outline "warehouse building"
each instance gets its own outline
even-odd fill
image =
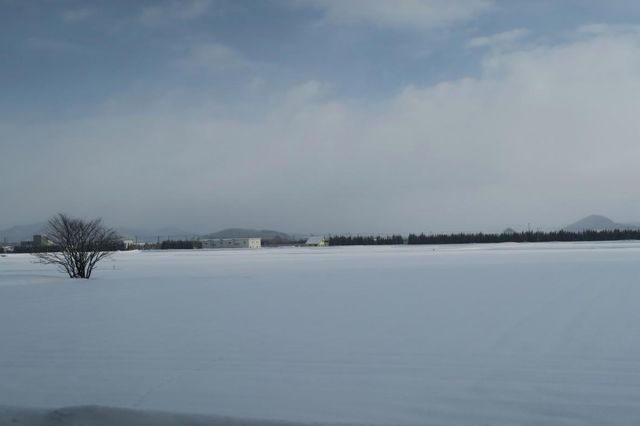
[[[305,243],[306,246],[310,246],[323,247],[328,245],[328,244],[325,238],[321,236],[313,236],[309,238],[308,238],[306,242]]]
[[[261,247],[261,238],[229,238],[227,239],[204,239],[199,241],[202,243],[202,248],[251,248],[253,249]]]

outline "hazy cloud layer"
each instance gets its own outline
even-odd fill
[[[494,1],[488,0],[463,0],[459,1],[441,0],[404,0],[400,2],[396,0],[303,0],[325,11],[327,19],[333,22],[344,24],[375,25],[380,27],[404,30],[426,30],[446,27],[453,24],[470,20],[491,9]]]
[[[529,35],[529,31],[523,28],[519,28],[488,36],[475,37],[469,40],[467,44],[468,47],[476,48],[485,47],[506,47],[513,46],[517,42]]]
[[[200,37],[167,56],[164,66],[137,78],[126,90],[114,90],[85,110],[55,115],[55,119],[33,120],[31,116],[0,118],[0,190],[3,206],[0,227],[40,220],[57,210],[85,216],[102,216],[113,225],[153,227],[171,224],[202,233],[232,226],[278,229],[291,232],[394,232],[500,230],[507,226],[557,227],[590,213],[604,213],[622,222],[640,220],[639,170],[635,164],[640,155],[638,110],[640,106],[640,33],[633,26],[591,25],[565,30],[554,41],[524,29],[486,32],[460,41],[457,50],[479,54],[477,65],[459,78],[440,79],[438,83],[403,82],[390,92],[371,96],[349,96],[339,89],[344,83],[314,78],[313,73],[291,73],[292,65],[273,59],[267,67],[260,50],[241,49],[211,38]],[[468,49],[500,45],[498,49]]]
[[[69,22],[78,22],[83,21],[87,19],[92,16],[95,12],[95,10],[85,7],[80,8],[69,9],[62,12],[61,17],[64,21]]]
[[[191,71],[228,72],[232,72],[254,68],[256,65],[241,55],[240,53],[229,47],[219,43],[203,43],[194,45],[189,49],[188,54],[177,60],[176,65],[184,70]]]
[[[156,2],[142,8],[140,18],[142,23],[148,25],[157,25],[169,23],[176,21],[187,21],[192,19],[201,17],[208,12],[212,4],[212,0],[170,0],[162,2]]]

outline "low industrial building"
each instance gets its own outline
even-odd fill
[[[306,242],[305,243],[306,246],[310,246],[323,247],[328,245],[328,244],[324,237],[318,236],[311,236],[313,237],[308,238]]]
[[[125,250],[128,250],[132,248],[137,245],[135,241],[131,239],[123,239],[122,242],[123,245]]]
[[[32,240],[26,240],[20,242],[20,247],[27,248],[38,248],[51,246],[52,242],[48,239],[46,235],[35,234],[37,235],[33,235]]]
[[[261,247],[261,238],[229,238],[227,239],[203,239],[199,241],[202,243],[202,248],[249,248],[253,249]]]
[[[51,241],[48,239],[46,235],[41,235],[37,234],[39,235],[33,235],[33,243],[34,247],[44,247],[52,245]]]

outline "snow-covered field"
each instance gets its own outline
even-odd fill
[[[262,419],[389,424],[476,425],[636,425],[640,420],[640,243],[584,243],[465,246],[298,248],[225,251],[123,252],[104,262],[91,281],[69,280],[50,267],[32,263],[28,255],[0,256],[0,405],[46,408],[89,404]]]

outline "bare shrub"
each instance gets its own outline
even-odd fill
[[[33,253],[42,263],[58,265],[60,270],[67,273],[72,278],[80,278],[89,279],[97,263],[110,256],[117,246],[118,236],[115,231],[104,226],[101,219],[87,220],[71,217],[63,213],[59,213],[48,221],[48,231],[47,236],[57,250],[53,252]]]

